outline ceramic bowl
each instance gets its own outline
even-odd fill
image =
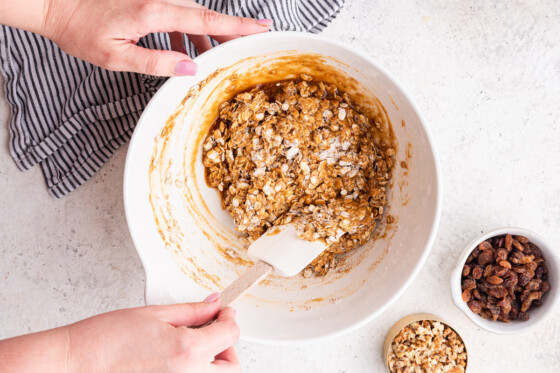
[[[558,303],[560,298],[560,257],[555,248],[534,232],[527,229],[512,227],[507,227],[496,229],[486,233],[469,243],[460,256],[456,267],[452,273],[451,281],[452,297],[454,302],[467,316],[471,320],[480,327],[488,331],[498,334],[515,334],[527,331],[540,323],[550,315]],[[521,321],[517,320],[506,323],[498,321],[487,320],[473,313],[462,299],[461,280],[463,267],[470,253],[483,241],[491,237],[508,234],[526,236],[531,241],[540,248],[544,256],[549,273],[549,281],[551,285],[551,289],[543,298],[543,304],[539,307],[528,310],[530,318],[526,321]]]
[[[343,43],[313,35],[287,32],[265,34],[241,38],[217,47],[196,58],[199,68],[197,76],[170,78],[157,93],[143,112],[129,146],[124,177],[124,199],[126,215],[131,235],[146,272],[146,303],[153,304],[199,301],[211,292],[223,289],[252,263],[246,253],[247,241],[236,232],[230,214],[222,210],[218,193],[206,185],[201,160],[201,144],[224,96],[247,85],[299,77],[300,72],[318,76],[354,92],[358,100],[367,105],[382,105],[384,115],[389,118],[398,144],[396,163],[385,214],[394,217],[391,224],[382,223],[377,227],[375,238],[353,252],[341,265],[326,276],[306,279],[301,276],[285,278],[272,275],[236,303],[242,340],[275,344],[303,343],[337,336],[359,328],[389,307],[413,281],[429,253],[435,235],[440,213],[440,191],[438,165],[432,140],[426,124],[414,102],[392,75],[364,53]]]

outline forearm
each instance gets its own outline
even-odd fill
[[[0,354],[1,370],[7,372],[67,372],[67,365],[69,346],[68,327],[62,327],[42,332],[35,333],[0,341]]]
[[[46,10],[45,6],[48,5],[49,0],[0,0],[0,23],[25,30],[37,33],[41,33],[43,25],[43,21]]]

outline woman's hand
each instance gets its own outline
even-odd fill
[[[234,347],[239,335],[239,330],[235,320],[235,311],[229,307],[219,311],[221,301],[213,294],[206,302],[165,306],[152,306],[120,310],[99,315],[65,327],[0,341],[0,359],[3,363],[3,369],[10,371],[51,371],[82,372],[88,371],[108,372],[240,372],[241,368]],[[198,329],[190,327],[204,324],[218,314],[216,322]]]
[[[188,328],[203,324],[216,316],[220,306],[220,300],[210,303],[180,304],[168,306],[155,306],[122,310],[99,315],[69,326],[69,372],[97,371],[120,372],[240,372],[240,366],[233,346],[239,338],[239,330],[235,321],[235,310],[228,308],[222,310],[214,323],[199,329]]]
[[[110,70],[135,72],[158,76],[193,75],[197,72],[197,65],[184,53],[182,33],[187,33],[200,53],[211,47],[207,34],[221,43],[236,37],[268,31],[273,20],[236,17],[217,13],[201,6],[191,0],[0,0],[0,23],[38,33],[55,42],[62,50],[71,55]],[[173,51],[150,50],[135,45],[141,37],[154,32],[169,32]]]
[[[130,71],[160,76],[183,75],[194,75],[198,67],[178,46],[182,46],[182,33],[193,35],[193,40],[201,52],[211,47],[206,35],[213,35],[219,42],[227,41],[233,37],[268,31],[272,21],[267,19],[260,20],[224,15],[203,7],[190,0],[45,0],[44,21],[40,33],[55,42],[62,49],[69,54],[110,70]],[[135,45],[141,37],[153,32],[176,32],[172,38],[175,51],[150,50]]]

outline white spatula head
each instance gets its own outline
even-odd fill
[[[289,224],[271,228],[249,246],[248,251],[249,255],[256,259],[261,260],[273,266],[275,273],[282,276],[288,277],[296,275],[308,265],[329,246],[324,241],[307,241],[298,237],[295,227]]]

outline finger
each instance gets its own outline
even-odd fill
[[[212,48],[212,46],[208,37],[209,36],[203,35],[199,35],[187,34],[189,40],[193,43],[199,54],[201,54],[207,51]]]
[[[240,38],[240,35],[211,35],[212,38],[221,44],[235,39]]]
[[[205,7],[191,0],[167,0],[167,2],[174,5],[181,6],[197,8],[203,8]]]
[[[153,306],[155,307],[154,311],[159,319],[169,323],[177,327],[182,326],[195,326],[203,324],[214,318],[219,311],[221,302],[218,298],[214,301],[209,303],[205,302],[195,303],[186,303],[164,306]]]
[[[189,329],[187,333],[190,333],[191,338],[193,333],[196,340],[199,342],[198,347],[201,355],[211,359],[232,346],[238,341],[240,332],[239,333],[239,328],[235,320],[235,311],[231,308],[228,307],[220,311],[215,322],[199,329]]]
[[[195,47],[199,54],[201,54],[207,51],[212,48],[212,44],[206,35],[187,34],[188,39],[193,43]],[[197,3],[192,1],[180,0],[173,0],[169,2],[175,5],[197,8],[206,8],[201,5]],[[182,36],[181,39],[181,45],[183,48],[182,52],[186,53],[186,50],[184,50],[184,46]],[[171,39],[171,34],[179,34],[183,35],[182,33],[173,32],[169,33]],[[174,50],[178,50],[173,48],[172,48]]]
[[[234,346],[233,345],[216,356],[214,361],[213,364],[218,365],[239,364],[239,359],[236,351]]]
[[[146,74],[156,76],[172,76],[195,75],[197,71],[197,66],[188,55],[176,51],[158,50],[154,50],[143,48],[134,44],[128,44],[114,54],[109,62],[100,65],[110,70],[119,71],[128,71]]]
[[[248,35],[268,31],[270,26],[274,22],[270,19],[257,19],[232,16],[223,14],[204,8],[196,8],[184,6],[176,6],[166,3],[155,3],[155,9],[153,4],[144,11],[150,13],[145,15],[146,22],[150,32],[167,32],[178,31],[190,34],[205,35]]]
[[[210,371],[220,372],[227,372],[231,373],[236,372],[241,372],[241,366],[235,348],[232,346],[216,356],[216,359],[212,362],[212,366],[216,368]]]
[[[240,35],[209,35],[220,44],[242,37]],[[172,3],[176,5],[183,5],[189,7],[201,8],[205,8],[205,7],[195,2],[183,0],[174,0]],[[212,48],[211,43],[205,46],[199,47],[193,39],[199,35],[188,34],[188,37],[193,43],[200,54]]]
[[[221,364],[217,365],[215,364],[210,364],[207,371],[209,373],[241,373],[242,371],[241,365],[238,363],[236,364],[230,363],[226,364]]]
[[[183,33],[179,32],[172,32],[168,33],[170,41],[171,50],[182,53],[187,53],[185,47],[184,42]]]

